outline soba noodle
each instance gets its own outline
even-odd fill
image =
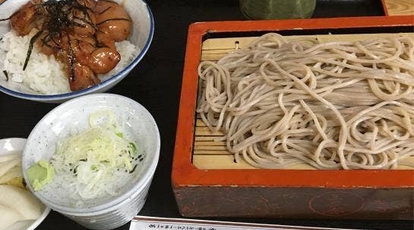
[[[296,164],[305,163],[320,169],[393,169],[400,165],[414,167],[413,163],[406,160],[414,156],[414,39],[402,36],[350,42],[332,42],[320,44],[313,39],[300,39],[288,41],[285,37],[275,33],[268,33],[255,40],[246,48],[236,50],[216,61],[202,61],[199,66],[199,75],[202,85],[197,111],[204,122],[212,131],[223,131],[227,149],[234,154],[236,162],[242,159],[253,166],[261,168],[286,168]]]

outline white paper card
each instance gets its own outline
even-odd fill
[[[216,221],[208,220],[177,218],[149,217],[147,216],[137,216],[131,221],[130,230],[241,230],[245,229],[252,230],[315,230],[331,230],[335,228],[321,228],[315,227],[293,226],[262,224],[239,222]]]

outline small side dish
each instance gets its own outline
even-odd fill
[[[0,223],[0,230],[13,229],[17,230],[24,229],[34,229],[46,216],[49,213],[50,209],[46,207],[29,191],[23,178],[22,169],[22,152],[26,139],[21,138],[0,139]]]
[[[144,107],[134,100],[120,95],[105,93],[99,94],[95,93],[72,99],[59,105],[44,116],[35,126],[28,137],[23,154],[23,175],[28,184],[29,189],[47,206],[90,229],[113,229],[121,226],[130,221],[143,207],[158,162],[160,146],[160,139],[158,127],[153,117]]]
[[[63,138],[56,143],[56,150],[49,161],[41,160],[30,167],[27,171],[28,179],[35,191],[39,191],[50,186],[61,187],[65,190],[70,191],[71,198],[78,201],[77,204],[83,206],[83,200],[94,199],[99,199],[106,196],[114,196],[119,195],[119,188],[125,185],[139,165],[139,162],[144,161],[144,155],[138,153],[136,144],[128,138],[124,130],[118,124],[113,111],[104,109],[93,112],[89,117],[89,127],[83,130],[75,131],[69,136]]]

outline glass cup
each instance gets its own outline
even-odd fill
[[[306,18],[310,18],[314,11],[316,4],[316,0],[239,0],[239,6],[241,11],[247,18],[252,19],[279,19]]]

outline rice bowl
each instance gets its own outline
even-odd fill
[[[19,36],[11,31],[4,35],[2,40],[0,42],[0,64],[2,63],[5,71],[7,71],[9,80],[5,83],[8,87],[15,85],[23,85],[20,88],[28,93],[42,95],[50,95],[70,93],[71,91],[61,63],[54,58],[54,56],[49,56],[42,53],[41,54],[35,45],[26,69],[23,71],[23,64],[22,60],[25,60],[30,41],[30,38],[34,36],[33,32],[26,36]],[[122,58],[118,65],[108,73],[98,75],[101,80],[104,81],[109,79],[128,65],[139,52],[140,48],[136,46],[127,40],[115,44]]]
[[[121,1],[117,0],[116,2],[121,2],[131,17],[133,22],[130,36],[127,41],[117,44],[117,48],[123,57],[118,66],[105,76],[101,76],[101,83],[86,89],[72,92],[67,90],[67,86],[63,86],[62,79],[67,77],[49,77],[51,76],[59,75],[59,67],[55,64],[46,60],[51,58],[37,58],[29,61],[35,67],[35,71],[27,71],[32,75],[43,75],[47,72],[51,73],[46,77],[33,79],[32,77],[24,84],[22,84],[23,78],[18,74],[14,77],[6,77],[4,73],[0,74],[0,91],[7,94],[18,98],[44,102],[60,103],[69,99],[90,93],[103,92],[113,87],[126,76],[141,60],[148,50],[152,41],[154,30],[154,19],[151,10],[144,1],[139,0],[137,5],[137,1]],[[10,32],[9,21],[2,21],[0,24],[0,33],[3,34],[2,40],[3,48],[0,48],[0,70],[3,72],[6,58],[5,55],[9,50],[13,50],[13,55],[26,56],[27,50],[23,45],[28,43],[28,38],[23,41],[18,41]],[[16,0],[14,1],[7,1],[0,6],[0,18],[4,19],[10,17],[10,12],[14,12],[28,0]],[[49,78],[54,78],[50,83]],[[22,70],[15,70],[17,73]],[[18,50],[14,48],[18,45]],[[130,48],[134,46],[136,50]],[[15,66],[19,66],[18,62]],[[47,82],[46,86],[43,82]]]

